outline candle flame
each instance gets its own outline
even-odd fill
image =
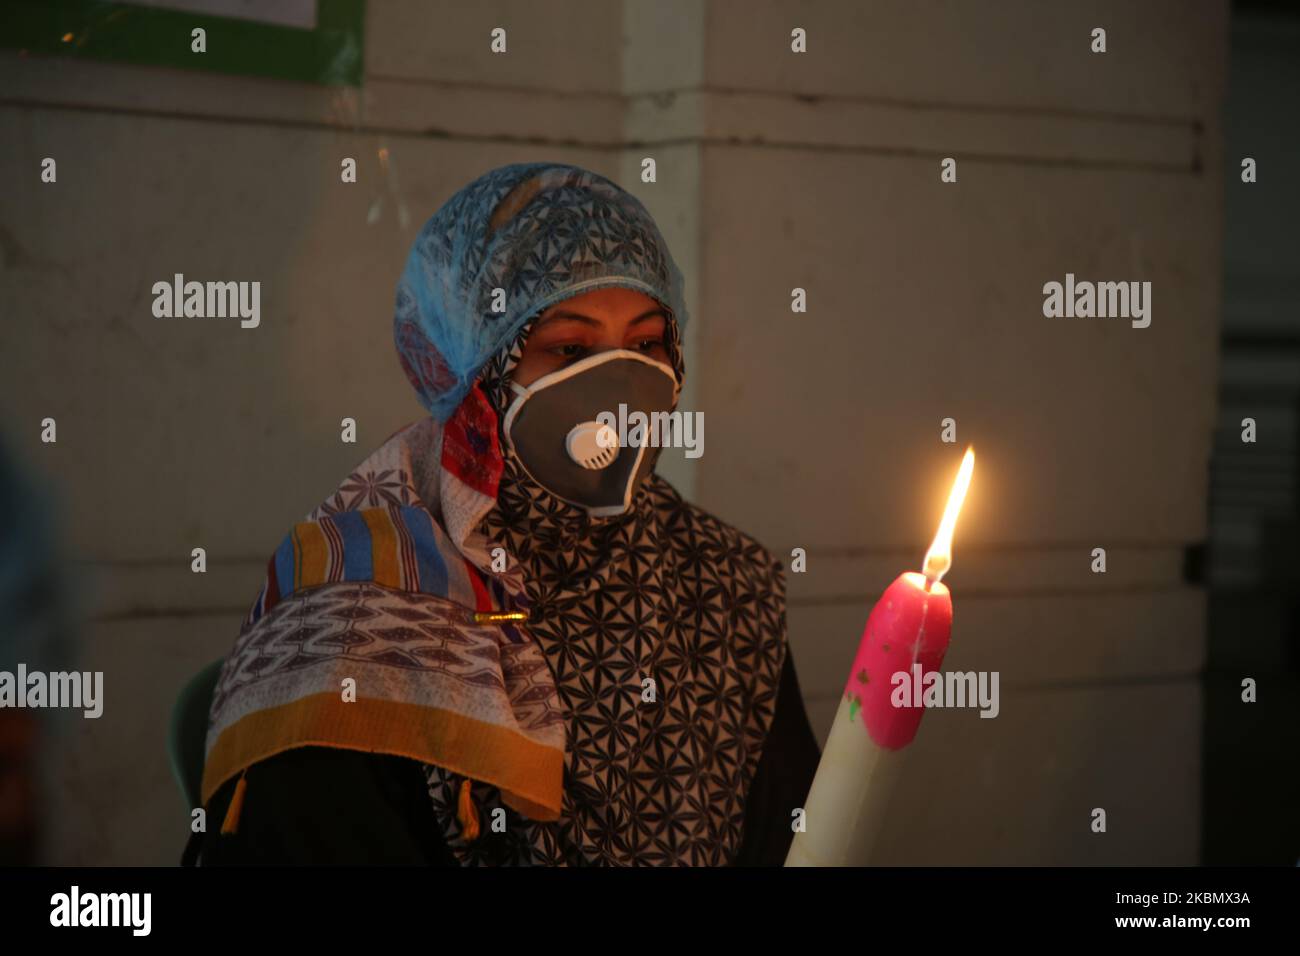
[[[951,547],[956,521],[962,507],[972,476],[974,461],[973,447],[968,447],[953,485],[938,531],[925,557],[924,570],[927,588],[941,579],[951,566]]]

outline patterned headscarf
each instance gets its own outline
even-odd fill
[[[424,404],[438,421],[446,421],[462,402],[487,361],[512,344],[521,328],[546,307],[591,289],[616,286],[639,290],[660,300],[683,328],[687,320],[682,278],[653,219],[638,200],[607,179],[578,167],[551,163],[512,164],[488,172],[459,191],[425,225],[414,244],[398,286],[394,336],[402,365]]]
[[[533,321],[548,306],[594,288],[638,288],[669,311],[665,344],[679,381],[684,374],[679,331],[685,316],[681,277],[652,219],[636,199],[593,172],[557,164],[522,164],[493,170],[455,195],[422,230],[398,288],[395,335],[402,364],[433,417],[394,435],[284,540],[219,684],[210,733],[204,795],[263,755],[309,743],[414,756],[425,766],[433,811],[453,852],[464,865],[726,864],[741,847],[746,797],[772,718],[786,648],[783,570],[761,545],[684,501],[666,481],[652,473],[622,515],[600,519],[555,497],[529,477],[500,433],[512,374]],[[339,677],[359,674],[372,697],[360,711],[336,704]],[[527,609],[526,624],[492,623],[493,614]],[[491,566],[495,548],[505,549],[506,571]]]

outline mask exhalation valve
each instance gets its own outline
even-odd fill
[[[588,421],[575,426],[567,435],[565,446],[570,458],[585,469],[598,470],[606,468],[617,458],[620,446],[617,434],[608,424],[592,421]]]

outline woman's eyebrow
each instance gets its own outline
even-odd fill
[[[603,328],[605,323],[590,316],[570,311],[557,311],[539,320],[535,328],[540,328],[554,321],[567,320],[576,321],[595,328]],[[658,316],[666,320],[668,315],[660,308],[654,308],[629,321],[628,328]]]
[[[568,320],[577,321],[595,328],[603,328],[604,323],[592,317],[573,312],[563,311],[557,311],[539,320],[537,324],[536,328],[540,328],[553,322],[563,320]]]
[[[655,317],[659,317],[667,321],[667,315],[662,309],[656,308],[642,314],[628,323],[628,327],[634,326],[644,321],[646,321]]]

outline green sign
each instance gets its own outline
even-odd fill
[[[328,85],[361,86],[363,62],[364,0],[316,0],[315,27],[302,28],[230,16],[100,0],[5,0],[0,5],[0,46],[38,55],[56,55],[309,82]],[[232,6],[229,0],[198,3],[190,3],[214,12]],[[203,29],[206,52],[193,52],[193,30]]]

